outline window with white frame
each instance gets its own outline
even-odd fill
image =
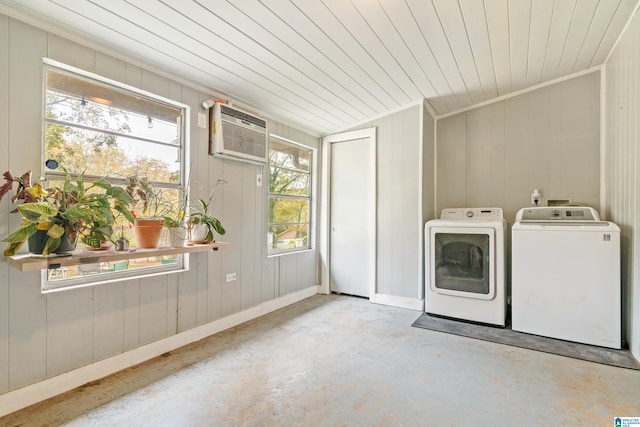
[[[159,216],[174,215],[183,197],[185,169],[184,125],[188,107],[125,85],[45,59],[45,94],[44,131],[45,187],[56,187],[68,172],[72,177],[84,174],[85,183],[104,177],[113,184],[122,185],[132,176],[150,181],[156,191],[161,192],[165,209]],[[126,261],[90,264],[48,270],[42,287],[46,290],[182,269],[184,261],[182,254],[158,257],[138,258]],[[130,223],[123,217],[116,217],[113,238],[125,237],[133,248],[136,244]],[[131,207],[134,214],[141,214],[143,203]],[[76,250],[89,250],[81,242]]]
[[[271,135],[269,141],[269,185],[268,208],[268,252],[272,254],[302,250],[310,248],[311,213],[312,199],[312,149],[273,135]]]

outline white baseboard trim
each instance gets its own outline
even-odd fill
[[[424,300],[392,295],[376,293],[371,301],[378,304],[386,305],[420,311],[424,311]]]
[[[153,358],[220,332],[292,304],[317,294],[320,290],[320,286],[313,286],[302,290],[264,303],[246,310],[143,346],[65,373],[0,395],[0,417],[44,400],[55,396]]]

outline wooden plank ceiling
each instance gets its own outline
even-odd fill
[[[522,89],[602,65],[636,7],[639,0],[108,0],[0,0],[0,12],[40,25],[50,31],[91,41],[194,83],[220,97],[318,136],[341,130],[426,98],[436,117]]]

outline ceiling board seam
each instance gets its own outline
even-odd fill
[[[638,0],[634,8],[622,30],[613,44],[603,63],[604,65],[608,62],[610,57],[619,43],[621,39],[627,30],[629,26],[640,9],[640,0]],[[621,3],[620,3],[614,14],[612,18],[612,22],[618,11],[620,7]],[[607,31],[608,33],[609,28],[608,26]],[[598,49],[599,50],[600,45]],[[597,49],[596,53],[597,55]],[[594,56],[595,59],[595,53]]]
[[[295,129],[299,130],[315,137],[320,137],[321,133],[316,130],[308,129],[303,129],[291,122],[274,117],[271,113],[265,111],[254,103],[241,97],[216,88],[200,84],[160,68],[159,66],[103,44],[99,44],[90,40],[79,32],[57,26],[46,21],[39,17],[8,8],[0,3],[0,12],[15,19],[45,31],[50,34],[59,36],[71,41],[105,54],[134,66],[144,69],[213,97],[231,99],[257,112],[264,117],[271,119]],[[308,119],[303,117],[304,121]]]
[[[333,39],[302,10],[295,3],[291,3],[293,7],[294,7],[312,23],[325,37],[347,57],[349,56]],[[361,82],[354,78],[349,73],[345,73],[347,77],[354,83],[362,88],[368,94],[382,105],[386,104],[383,100],[379,98]],[[328,61],[335,65],[338,69],[342,68],[341,66],[319,49],[316,48],[317,52],[323,56]],[[310,45],[315,47],[315,45],[294,28],[289,25],[290,28]],[[368,76],[371,80],[375,82],[375,79],[370,75],[355,61],[350,61],[355,65]],[[265,7],[269,9],[269,7],[259,0]],[[379,88],[384,89],[381,85],[378,85]],[[358,97],[364,104],[366,102]]]
[[[319,26],[303,11],[295,4],[293,5],[303,14],[308,17],[311,22],[314,22],[314,24],[327,38],[329,40],[345,55],[350,58],[352,57],[342,48],[340,44],[335,41],[323,28]],[[354,64],[376,84],[378,88],[385,92],[390,99],[394,98],[384,86],[379,84],[373,76],[364,68],[357,62],[352,60],[353,65]],[[342,24],[332,11],[323,3],[322,3],[329,13],[342,25]],[[371,95],[384,105],[387,104],[382,100],[378,99],[372,92],[368,90]],[[355,41],[355,38],[352,33],[347,30],[343,24],[343,27],[352,37]]]
[[[256,73],[255,71],[231,58],[227,55],[206,45],[173,26],[169,25],[136,6],[125,0],[134,7],[154,19],[176,30],[197,43],[202,45],[207,49],[222,57],[224,57],[237,64],[249,72],[258,76],[258,77],[270,82],[274,85],[279,87],[288,92],[294,97],[306,102],[306,98],[302,97],[297,93],[268,77],[263,74]],[[189,52],[195,57],[200,58],[201,60],[210,64],[214,67],[218,68],[229,74],[237,77],[238,79],[247,80],[245,76],[241,75],[236,72],[211,61],[207,58],[193,52]],[[144,31],[155,35],[159,38],[171,44],[184,51],[182,47],[172,42],[161,35],[148,30],[127,19],[124,19]],[[220,76],[215,76],[208,71],[190,64],[184,64],[197,69],[205,74],[210,75],[224,82],[224,78]],[[169,8],[195,24],[200,26],[199,24],[170,6],[165,4]],[[276,69],[266,64],[248,53],[244,52],[249,56],[262,63],[267,67],[286,77]],[[341,119],[332,112],[320,107],[324,111],[338,120]],[[278,95],[270,90],[263,87],[259,87],[263,90],[275,95]],[[139,41],[143,46],[151,47]],[[233,86],[232,82],[228,82],[229,86]],[[324,119],[316,115],[322,122]],[[303,110],[313,114],[308,110],[303,108]],[[176,58],[177,61],[185,62]],[[209,30],[201,26],[204,30]],[[231,46],[238,47],[230,43]],[[104,25],[105,28],[111,28]]]
[[[601,0],[598,0],[598,3],[591,17],[591,19],[588,28],[582,41],[582,43],[578,52],[576,56],[573,64],[571,68],[571,72],[575,72],[575,68],[581,53],[582,53],[584,47],[590,31],[591,31],[598,9],[602,3],[601,4]]]
[[[409,10],[413,18],[415,23],[419,30],[422,36],[423,40],[427,46],[431,54],[434,59],[437,66],[444,78],[450,91],[453,95],[456,100],[457,104],[461,104],[457,96],[453,90],[448,78],[442,67],[441,62],[439,61],[427,39],[427,38],[419,24],[417,19],[415,13],[409,4],[404,0],[406,6]],[[445,100],[444,102],[448,110],[451,111],[451,109]]]
[[[414,60],[424,75],[425,79],[428,81],[436,95],[440,97],[440,94],[426,72],[420,62],[399,30],[397,26],[391,18],[389,14],[382,3],[378,0],[378,3],[381,8],[389,21],[407,49],[411,56]],[[427,97],[423,90],[422,91],[414,81],[414,84],[418,90],[423,96]],[[407,75],[412,81],[411,77]]]
[[[444,35],[448,46],[459,73],[461,75],[463,84],[467,93],[471,99],[470,92],[461,70],[458,60],[453,50],[450,40],[449,36],[446,31],[442,22],[440,14],[433,0],[431,0],[432,6],[436,13],[436,16],[439,22]],[[457,94],[453,92],[457,100]]]
[[[460,4],[460,0],[457,0],[457,4],[461,15],[464,28],[467,41],[469,48],[473,61],[480,88],[484,97],[485,90],[483,86],[482,79],[478,67],[478,63],[475,56],[470,38],[468,29],[466,21],[464,18],[464,13],[462,8]],[[483,0],[483,5],[485,1]]]
[[[509,75],[510,89],[514,88],[513,87],[513,79],[512,58],[512,45],[511,41],[512,37],[511,22],[510,12],[509,1],[507,0],[507,19],[508,37],[508,41],[509,63]]]
[[[328,92],[334,95],[338,99],[342,99],[339,95],[318,81],[312,78],[289,62],[262,44],[257,40],[249,35],[239,30],[226,20],[212,11],[208,8],[197,1],[195,3],[217,17],[231,27],[236,29],[239,32],[245,35],[245,36],[283,62],[288,64],[300,74],[310,80],[314,82]],[[280,72],[278,70],[266,64],[262,61],[243,49],[229,42],[232,45],[241,50],[261,63],[277,72]],[[300,96],[286,87],[275,82],[267,77],[263,76],[264,78],[281,87],[295,96]],[[246,17],[254,22],[278,40],[281,40],[249,16],[245,14]],[[346,115],[352,115],[340,107],[334,105],[335,109],[340,111]],[[324,111],[338,119],[341,119],[332,112],[322,108]],[[328,105],[330,101],[323,97],[317,92],[316,96],[321,97]],[[178,13],[182,14],[181,12],[170,6],[165,4],[168,8],[169,7]],[[244,66],[236,61],[235,61],[239,66]],[[238,8],[230,2],[233,7],[237,9]],[[187,18],[194,22],[193,20],[183,14]],[[357,119],[357,117],[352,117],[353,119]],[[241,13],[245,13],[238,9]],[[308,61],[311,65],[315,65]],[[318,68],[322,73],[322,70],[317,67]],[[327,75],[330,79],[332,78]]]
[[[84,18],[104,28],[122,35],[124,37],[137,42],[141,45],[151,50],[167,55],[166,53],[155,48],[139,40],[133,40],[130,36],[118,32],[114,29],[87,16],[81,14],[76,11],[58,3],[54,0],[50,0],[60,7]],[[200,71],[204,74],[208,75],[226,83],[230,86],[234,86],[232,83],[227,81],[223,78],[212,74],[208,71],[195,66],[195,65],[187,63],[175,56],[171,56],[174,60]],[[219,68],[240,79],[245,80],[247,79],[210,61],[195,54],[191,53],[194,56],[199,58],[215,67]],[[317,123],[319,124],[327,121],[326,117],[321,117],[311,111],[299,106],[293,105],[293,106],[303,110],[314,116],[318,119]],[[248,81],[252,85],[257,88],[274,96],[278,96],[278,94],[264,87]],[[119,16],[119,18],[131,23],[145,32],[149,31],[126,19]],[[109,13],[113,14],[111,11],[104,9],[101,5],[97,5],[90,0],[89,2]],[[339,121],[333,123],[338,126],[340,118],[334,115],[330,112],[326,112]],[[162,39],[179,48],[176,44],[161,37]],[[291,103],[291,101],[278,97],[285,103]],[[299,115],[299,113],[289,110],[293,114]],[[300,117],[308,120],[308,117]],[[280,107],[287,110],[284,106]],[[298,95],[292,92],[294,96]],[[274,81],[273,83],[277,85]]]
[[[575,16],[575,13],[578,5],[577,1],[573,3],[575,4],[573,9],[569,27],[568,31],[567,31],[562,50],[561,57],[560,61],[558,61],[557,69],[556,70],[555,75],[558,76],[561,64],[562,64],[562,58],[564,58],[567,44],[572,29]]]
[[[238,10],[262,28],[280,42],[298,55],[306,60],[308,64],[312,66],[334,83],[342,88],[345,92],[349,93],[363,105],[365,105],[375,112],[375,109],[371,108],[366,101],[365,101],[343,84],[327,73],[327,72],[305,56],[298,53],[298,50],[292,47],[278,36],[272,32],[266,27],[255,20],[233,5]],[[258,0],[263,6],[263,7],[267,9],[292,31],[295,33],[310,46],[316,50],[316,52],[326,57],[314,44],[309,42],[306,38],[285,21],[277,14],[260,0]],[[332,94],[337,98],[342,99],[346,102],[348,102],[342,98],[341,93],[336,92],[331,88],[311,77],[301,70],[297,70],[303,75],[311,80],[316,82],[319,86],[323,87],[326,91]],[[351,80],[361,87],[363,86],[352,78]],[[341,109],[340,110],[355,119],[351,114]],[[266,46],[259,44],[264,48],[266,51]],[[330,102],[326,99],[322,99],[328,103]],[[273,51],[272,54],[276,55]],[[347,74],[348,77],[351,77]]]
[[[482,0],[483,4],[483,9],[484,19],[486,23],[487,38],[489,46],[489,49],[491,53],[491,61],[493,73],[493,77],[495,85],[496,91],[496,96],[499,96],[498,77],[497,79],[496,67],[494,59],[494,48],[491,39],[489,28],[489,22],[487,17],[486,2],[485,0]]]
[[[353,2],[352,0],[348,0],[372,32],[390,56],[396,63],[408,79],[413,84],[414,88],[420,92],[416,84],[410,76],[406,72],[402,66],[397,59],[389,49],[383,41],[379,35],[373,28],[367,19],[363,16],[361,12]],[[405,90],[401,85],[396,83],[401,91],[404,93],[407,98],[411,99],[411,97]],[[390,79],[395,82],[395,80],[385,69],[381,67]],[[373,58],[373,57],[365,47],[361,45],[364,50]]]
[[[529,64],[531,52],[532,32],[532,26],[533,0],[529,4],[529,30],[528,28],[529,36],[527,39],[527,51],[525,69],[525,86],[528,81],[529,69]]]
[[[551,28],[553,28],[553,23],[556,15],[555,10],[556,12],[556,5],[558,0],[554,0],[554,5],[553,5],[551,21],[550,20],[549,28],[547,32],[547,36],[545,44],[545,49],[542,61],[542,65],[540,69],[540,75],[538,81],[542,82],[544,73],[549,45],[550,36],[551,32]]]

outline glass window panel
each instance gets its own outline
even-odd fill
[[[297,224],[295,225],[272,225],[269,227],[268,240],[268,247],[272,250],[280,250],[301,248],[305,248],[309,247],[308,234],[308,224]]]
[[[270,221],[272,223],[295,223],[308,222],[309,218],[309,199],[280,198],[272,196],[269,196],[269,207],[272,214]]]
[[[310,191],[310,175],[307,173],[280,168],[270,167],[269,186],[269,192],[274,193],[309,196]]]
[[[107,134],[99,132],[65,126],[54,123],[47,123],[46,130],[45,154],[47,159],[54,159],[70,173],[91,175],[100,177],[105,176],[121,178],[137,173],[147,175],[152,181],[178,183],[180,178],[180,146],[173,147],[135,139]]]
[[[269,162],[272,167],[282,168],[309,173],[310,169],[311,150],[303,147],[294,145],[272,137],[269,142],[269,151],[270,155]]]

